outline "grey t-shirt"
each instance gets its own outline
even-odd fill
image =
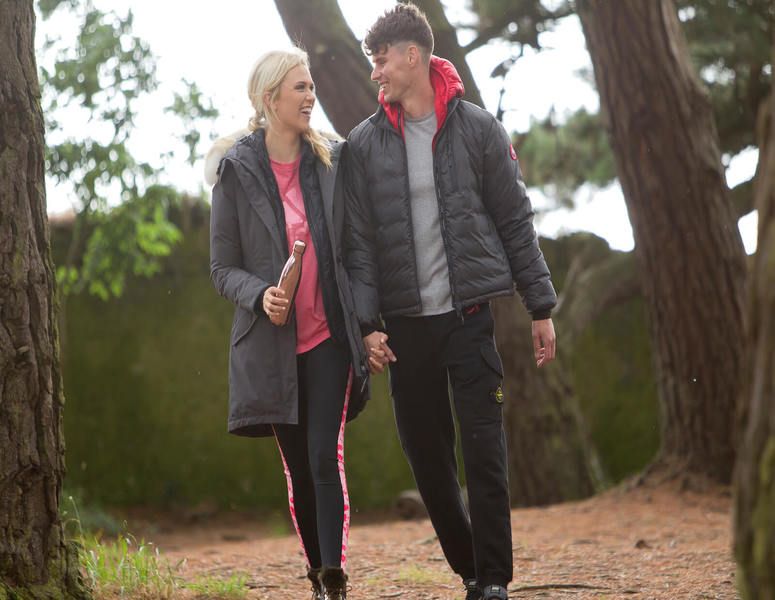
[[[437,119],[434,111],[428,115],[417,119],[405,118],[404,134],[407,154],[411,209],[417,269],[422,307],[421,313],[414,316],[424,316],[440,314],[453,310],[447,259],[443,243],[440,224],[439,207],[436,193],[433,169],[432,141],[437,129]]]

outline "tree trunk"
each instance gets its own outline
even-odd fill
[[[305,0],[276,0],[275,4],[291,40],[305,48],[309,55],[311,72],[317,88],[317,95],[329,119],[339,134],[346,136],[353,127],[377,110],[377,88],[370,80],[371,67],[359,44],[346,23],[336,0],[319,0],[312,2]]]
[[[66,546],[58,512],[59,493],[64,470],[64,447],[62,424],[63,398],[54,303],[54,274],[49,247],[49,234],[45,200],[43,123],[34,51],[34,14],[32,0],[0,2],[0,597],[59,598],[87,597],[79,582],[77,554]]]
[[[669,466],[675,473],[705,475],[722,482],[730,482],[735,453],[734,422],[744,344],[742,325],[742,293],[745,280],[744,251],[728,197],[711,106],[690,61],[674,3],[670,0],[630,0],[622,3],[605,0],[579,0],[577,5],[594,68],[597,85],[633,229],[644,294],[648,307],[662,417],[662,443],[659,464]]]
[[[755,185],[756,204],[759,221],[758,248],[754,259],[747,314],[747,357],[741,400],[745,416],[745,430],[736,469],[735,548],[738,565],[738,581],[745,599],[775,599],[775,367],[775,253],[775,87],[766,108],[769,117],[767,127],[761,131],[759,173]],[[775,38],[772,51],[775,59]]]
[[[484,107],[480,92],[466,60],[466,54],[457,41],[456,29],[452,26],[447,18],[441,0],[416,0],[415,4],[425,13],[433,30],[435,43],[434,53],[452,62],[455,66],[463,82],[465,89],[465,99],[479,106]]]
[[[602,487],[603,475],[584,424],[576,397],[560,360],[540,370],[536,366],[533,354],[530,316],[514,297],[497,299],[493,303],[498,349],[504,363],[504,425],[508,442],[509,480],[512,506],[542,505],[590,496]]]

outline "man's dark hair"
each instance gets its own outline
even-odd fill
[[[409,2],[398,4],[384,13],[369,30],[363,42],[365,53],[370,56],[385,50],[391,45],[402,42],[414,42],[423,52],[426,61],[433,52],[434,42],[432,30],[424,13],[416,6]]]

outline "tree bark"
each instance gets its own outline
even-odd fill
[[[667,465],[675,473],[704,475],[721,482],[730,482],[735,453],[734,421],[744,343],[742,323],[742,293],[745,281],[744,252],[727,193],[711,105],[690,60],[673,1],[669,0],[631,0],[622,3],[603,0],[579,0],[577,5],[594,68],[596,81],[634,234],[644,294],[648,307],[662,417],[662,442],[659,465]]]
[[[15,0],[0,3],[0,597],[65,598],[88,597],[79,583],[77,554],[66,546],[58,512],[59,496],[64,470],[64,445],[62,423],[63,393],[59,361],[54,299],[55,276],[50,255],[44,184],[44,130],[34,51],[34,13],[32,0]]]
[[[775,368],[775,243],[775,90],[770,96],[766,129],[761,130],[759,173],[755,183],[756,206],[759,220],[757,252],[754,259],[747,309],[747,357],[741,397],[745,425],[736,472],[735,535],[735,552],[738,564],[738,580],[743,598],[749,599],[775,599]],[[772,51],[775,59],[775,38]]]
[[[309,55],[311,72],[317,88],[318,97],[329,119],[339,134],[346,136],[353,127],[377,110],[377,88],[370,80],[371,67],[358,42],[344,19],[337,0],[319,0],[311,3],[306,0],[276,0],[275,4],[291,40],[305,48]]]
[[[543,505],[591,496],[603,486],[603,474],[584,423],[577,399],[560,360],[540,370],[536,367],[532,347],[531,319],[518,300],[513,297],[496,299],[493,303],[493,312],[496,323],[496,339],[504,367],[504,426],[508,442],[509,481],[512,506]]]

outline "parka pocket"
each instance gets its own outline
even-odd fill
[[[236,346],[250,331],[258,318],[255,314],[239,308],[232,328],[231,339],[231,345]]]

